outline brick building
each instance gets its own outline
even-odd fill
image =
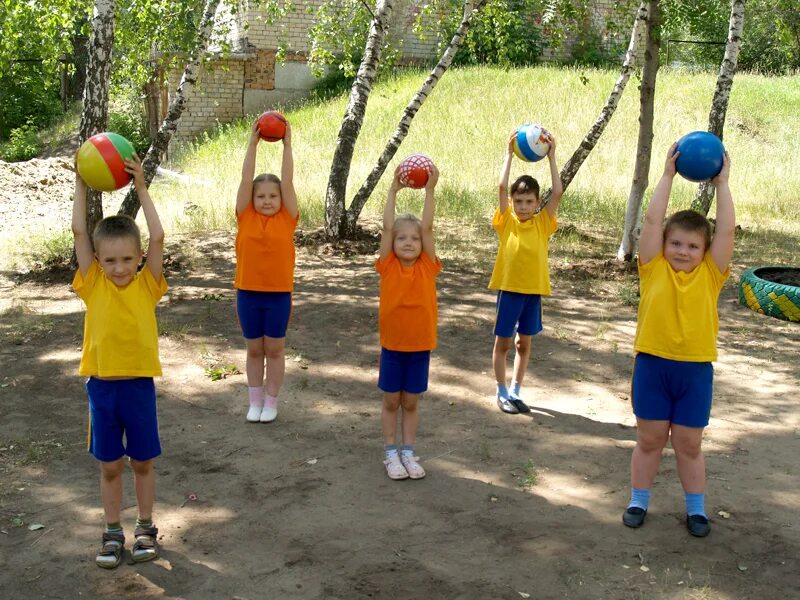
[[[305,59],[311,46],[308,33],[315,14],[300,10],[291,12],[274,25],[267,25],[259,11],[251,9],[247,1],[243,0],[239,11],[234,15],[223,13],[217,15],[217,20],[225,24],[226,36],[233,51],[206,61],[179,125],[177,138],[190,139],[219,123],[225,123],[248,114],[257,114],[274,106],[281,105],[303,98],[316,81]],[[390,23],[390,37],[402,43],[401,56],[404,62],[430,62],[438,58],[434,40],[421,40],[413,33],[414,13],[420,0],[395,0]],[[595,0],[590,27],[602,35],[605,29],[605,18],[612,10],[613,0]],[[543,60],[556,60],[569,57],[572,45],[568,42],[559,47],[557,52],[545,51]],[[182,71],[174,71],[169,76],[168,89],[176,89]],[[287,49],[283,63],[276,60],[277,50],[282,46]],[[309,5],[314,8],[320,6],[323,0],[309,0]]]

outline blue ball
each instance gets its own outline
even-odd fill
[[[694,131],[684,136],[678,141],[676,150],[680,153],[676,162],[676,171],[686,179],[693,182],[703,182],[712,179],[721,171],[723,164],[724,147],[720,139],[712,133],[704,131]]]

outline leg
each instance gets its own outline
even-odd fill
[[[402,425],[402,441],[404,445],[414,445],[419,422],[419,416],[417,408],[420,395],[406,392],[401,392],[399,402],[402,409],[401,419]]]
[[[506,337],[496,336],[493,351],[493,365],[496,381],[498,385],[506,386],[506,370],[507,356],[511,346],[512,337]]]
[[[155,477],[154,460],[139,461],[134,459],[130,459],[130,464],[134,474],[134,484],[137,500],[138,514],[137,518],[141,521],[148,521],[152,519],[152,512],[155,496]]]
[[[265,344],[262,337],[255,339],[246,339],[247,356],[246,359],[246,371],[248,387],[262,387],[264,379],[265,359]]]
[[[101,479],[100,483],[101,495],[106,523],[119,523],[123,490],[122,478],[122,474],[124,470],[124,463],[122,458],[111,462],[101,462]]]
[[[631,459],[631,479],[632,487],[638,489],[650,489],[657,473],[660,462],[662,451],[668,439],[670,426],[669,421],[641,419],[637,417],[637,441]]]
[[[397,444],[397,414],[400,407],[400,402],[401,392],[396,392],[392,393],[384,393],[381,419],[382,423],[384,439],[384,444],[388,446]]]
[[[284,379],[285,369],[285,338],[273,338],[264,336],[263,341],[263,353],[266,358],[266,392],[268,396],[277,397]]]
[[[710,527],[708,519],[705,513],[704,501],[705,479],[705,462],[701,447],[704,427],[689,427],[673,424],[671,434],[672,445],[675,452],[679,477],[685,493],[686,509],[687,516],[686,521],[687,528],[692,536],[705,537],[710,533]]]
[[[517,334],[515,344],[516,355],[514,361],[513,380],[521,385],[525,376],[528,364],[530,359],[532,347],[532,335]]]

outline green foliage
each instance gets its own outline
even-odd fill
[[[141,105],[127,100],[114,102],[110,108],[108,118],[108,131],[116,132],[129,140],[133,145],[139,157],[143,158],[151,142],[146,126]]]
[[[9,162],[25,161],[34,157],[41,151],[36,129],[30,122],[11,131],[10,139],[7,143],[0,145],[0,159]]]
[[[33,62],[14,62],[7,71],[0,75],[0,140],[8,139],[11,131],[31,123],[40,128],[47,126],[61,113],[58,80],[47,66],[37,61]]]

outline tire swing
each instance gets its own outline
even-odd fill
[[[748,269],[742,274],[739,284],[739,303],[757,312],[790,322],[800,322],[800,268],[796,268],[775,266],[776,267],[759,267]]]

